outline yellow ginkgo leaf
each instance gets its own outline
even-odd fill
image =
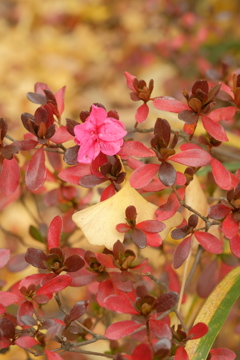
[[[110,198],[106,200],[75,213],[72,218],[75,223],[80,227],[83,233],[90,244],[104,246],[109,249],[112,249],[114,244],[118,240],[123,241],[124,235],[116,230],[116,226],[117,224],[126,222],[125,213],[126,208],[131,205],[135,206],[138,214],[137,217],[137,222],[154,219],[154,214],[158,207],[144,199],[135,189],[131,187],[128,180],[120,191]],[[182,222],[182,216],[180,213],[176,213],[171,219],[164,221],[166,228],[161,233],[162,239],[166,238],[170,230]]]

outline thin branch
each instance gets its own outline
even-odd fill
[[[24,246],[28,246],[24,241],[22,237],[2,227],[2,225],[0,225],[0,229],[5,235],[9,236],[14,237]]]
[[[199,245],[198,248],[197,253],[194,259],[194,262],[190,271],[188,275],[188,278],[186,279],[184,291],[186,291],[187,288],[195,272],[200,260],[203,250],[202,246]]]
[[[174,311],[182,326],[182,327],[186,333],[188,333],[188,329],[185,324],[181,315],[177,309],[174,309]]]
[[[149,272],[147,272],[139,275],[144,276],[146,276],[150,278],[152,280],[157,284],[161,286],[163,289],[163,290],[167,292],[168,290],[168,288],[166,284],[160,280],[155,277],[154,275]]]

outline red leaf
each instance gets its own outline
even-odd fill
[[[142,325],[130,320],[125,321],[117,322],[109,326],[106,331],[105,335],[108,339],[112,340],[116,340],[124,337],[131,334],[136,330],[140,328]]]
[[[60,275],[47,282],[37,291],[36,295],[47,295],[52,294],[61,290],[62,290],[71,284],[72,280],[72,279],[69,275],[65,274],[67,275]]]
[[[111,295],[106,298],[103,305],[106,309],[113,311],[117,313],[130,314],[139,314],[138,312],[133,305],[132,302],[128,296],[124,293],[120,293],[117,295]]]
[[[208,117],[212,119],[213,121],[217,122],[223,120],[228,121],[226,120],[231,120],[234,116],[237,110],[237,108],[232,106],[228,106],[230,107],[219,108],[214,110],[209,114],[208,113]]]
[[[66,89],[66,86],[64,86],[55,93],[55,98],[57,103],[57,107],[60,115],[63,113],[64,109],[64,97]]]
[[[113,196],[116,192],[116,191],[113,184],[111,184],[105,188],[101,195],[101,197],[100,201],[103,201],[108,199]]]
[[[48,360],[63,360],[63,359],[58,353],[50,351],[51,350],[45,350],[45,352],[47,356]]]
[[[8,262],[10,258],[10,250],[6,249],[0,249],[0,268],[4,267]]]
[[[56,128],[54,135],[50,138],[51,141],[57,144],[60,144],[68,141],[73,140],[74,137],[67,131],[66,126],[61,126],[60,128]]]
[[[155,219],[162,221],[166,220],[170,218],[176,213],[180,206],[180,204],[175,194],[174,193],[170,195],[166,203],[162,205],[156,210],[155,215]]]
[[[158,109],[163,111],[167,111],[177,113],[184,110],[188,110],[190,109],[188,105],[181,102],[173,98],[165,96],[161,96],[163,97],[158,97],[154,99],[153,103],[154,107]]]
[[[31,191],[34,191],[38,189],[42,186],[46,179],[45,155],[43,148],[39,148],[32,157],[26,171],[25,175],[25,179],[27,188]]]
[[[219,187],[225,190],[228,190],[232,188],[232,179],[230,173],[217,159],[213,158],[212,159],[211,163],[212,169],[212,171],[215,181]]]
[[[138,228],[144,231],[152,233],[156,233],[160,232],[164,230],[166,226],[165,224],[157,220],[146,220],[137,224],[137,228]]]
[[[69,316],[71,320],[72,321],[76,320],[83,315],[86,311],[87,307],[89,303],[89,301],[84,301],[84,300],[76,303],[71,310]]]
[[[125,77],[126,79],[127,85],[129,89],[135,92],[136,91],[133,85],[133,81],[135,78],[136,77],[127,72],[124,72]]]
[[[32,316],[34,310],[33,305],[32,303],[28,301],[24,301],[20,306],[18,310],[17,317],[19,326],[23,326],[25,324],[21,321],[21,317],[24,316]]]
[[[205,129],[211,136],[219,141],[228,141],[224,128],[219,124],[215,122],[208,117],[206,116],[202,116],[202,122]]]
[[[13,305],[11,304],[18,302],[16,301],[20,300],[20,297],[17,295],[7,291],[0,291],[0,304],[6,307],[6,306]]]
[[[232,360],[236,359],[236,354],[232,351],[228,349],[222,348],[217,348],[219,349],[214,349],[210,350],[211,358],[211,360]]]
[[[154,338],[160,338],[158,339],[164,338],[168,338],[170,341],[172,338],[172,332],[170,328],[164,321],[156,320],[150,320],[150,331]]]
[[[135,170],[132,174],[130,178],[130,185],[134,188],[141,188],[149,184],[150,181],[152,180],[159,168],[159,165],[157,164],[147,164]]]
[[[173,265],[174,269],[178,269],[183,263],[187,258],[191,249],[191,236],[189,236],[180,243],[176,248],[174,254]]]
[[[189,360],[189,357],[186,351],[183,347],[179,347],[176,352],[175,357],[174,355],[174,360]]]
[[[0,191],[7,196],[9,196],[13,194],[16,190],[18,186],[20,177],[20,171],[18,163],[16,159],[12,158],[11,160],[5,159],[3,161],[2,166],[2,170],[0,176]]]
[[[65,169],[61,171],[58,175],[58,177],[62,180],[70,183],[75,185],[79,185],[80,178],[86,175],[92,174],[90,169],[91,165],[87,164],[79,164]]]
[[[229,240],[230,244],[230,248],[232,252],[236,257],[240,258],[240,236],[238,235],[236,235]]]
[[[145,121],[147,118],[149,113],[149,109],[148,105],[144,103],[144,104],[140,106],[137,110],[136,114],[135,115],[135,119],[137,123],[141,123]]]
[[[27,336],[22,336],[20,337],[14,341],[14,344],[17,345],[22,348],[30,348],[38,344],[39,344],[33,337]]]
[[[211,160],[212,159],[210,154],[204,150],[200,149],[190,149],[179,153],[178,153],[170,157],[169,156],[169,160],[188,166],[198,167],[207,165]]]
[[[154,151],[145,146],[143,143],[136,141],[125,141],[123,145],[118,153],[119,156],[123,158],[127,158],[129,156],[133,156],[142,158],[146,157],[150,157],[155,156],[155,155]]]
[[[152,360],[153,356],[150,346],[147,344],[140,344],[133,350],[131,360]]]
[[[208,326],[205,323],[199,322],[191,328],[188,334],[188,336],[191,340],[196,339],[198,339],[202,337],[207,334],[208,330]]]
[[[147,240],[147,245],[153,247],[158,247],[162,245],[162,239],[160,235],[155,233],[151,233],[145,232],[145,233]]]
[[[52,248],[60,248],[60,240],[62,229],[63,224],[62,219],[60,216],[56,216],[51,222],[49,226],[47,240],[48,248],[49,250]]]
[[[99,253],[95,253],[96,257],[100,264],[101,264],[105,267],[108,268],[115,268],[115,265],[113,263],[113,259],[110,255]]]
[[[224,220],[222,224],[222,230],[226,238],[230,239],[236,235],[238,234],[239,228],[238,223],[235,222],[233,216],[232,212],[228,214],[228,215]]]
[[[194,235],[199,243],[201,244],[204,249],[211,253],[218,254],[222,253],[223,249],[221,248],[223,247],[222,243],[218,238],[213,235],[209,233],[197,231],[197,232],[194,233]]]

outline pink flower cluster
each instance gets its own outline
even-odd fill
[[[122,122],[110,117],[107,117],[107,113],[105,109],[92,105],[92,109],[90,114],[84,123],[79,125],[75,126],[74,130],[75,136],[75,141],[80,147],[78,154],[78,162],[88,164],[92,162],[98,155],[101,152],[107,155],[114,155],[119,152],[120,148],[123,144],[123,138],[127,133],[125,126]]]

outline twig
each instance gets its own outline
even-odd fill
[[[188,333],[188,329],[185,324],[181,315],[177,309],[174,309],[174,311],[182,326],[182,327],[186,333]]]
[[[199,245],[198,248],[197,253],[194,259],[194,262],[190,271],[188,275],[188,278],[186,279],[184,291],[186,291],[187,288],[195,272],[200,260],[203,250],[202,246]]]
[[[4,228],[0,225],[0,229],[5,235],[9,236],[14,237],[19,240],[20,243],[24,246],[29,246],[26,244],[25,243],[22,237]]]
[[[150,278],[152,280],[157,284],[161,286],[164,290],[165,291],[167,292],[168,290],[168,288],[166,284],[160,280],[155,277],[154,275],[149,272],[147,272],[139,275],[144,276],[146,276]]]

